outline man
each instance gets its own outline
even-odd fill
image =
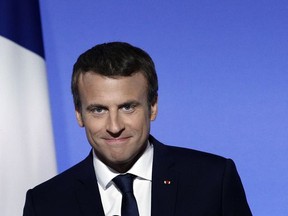
[[[87,158],[78,164],[59,175],[27,192],[26,203],[24,209],[24,216],[88,216],[119,215],[126,216],[129,214],[124,212],[132,206],[134,212],[128,215],[155,216],[173,216],[248,216],[252,215],[248,206],[242,184],[232,160],[206,153],[162,144],[150,135],[150,122],[156,119],[158,108],[158,81],[153,61],[145,51],[126,43],[114,42],[96,46],[82,54],[74,65],[72,80],[72,90],[77,120],[80,126],[85,128],[87,138],[93,149]],[[122,176],[129,176],[132,182],[134,190],[130,189],[128,198],[128,193],[122,191],[122,186],[117,183]],[[134,175],[123,175],[128,173]]]

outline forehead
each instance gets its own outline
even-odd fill
[[[146,79],[142,73],[136,73],[131,76],[126,77],[122,76],[108,77],[91,72],[89,72],[79,76],[79,88],[80,98],[82,103],[101,102],[122,102],[125,100],[139,100],[143,98],[143,97],[147,98],[147,91],[148,93],[147,83]]]

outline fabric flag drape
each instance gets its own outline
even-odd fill
[[[56,174],[56,163],[50,111],[49,106],[48,88],[47,84],[45,66],[41,29],[40,13],[38,0],[0,0],[0,216],[17,216],[22,215],[26,192],[30,188],[48,179]]]

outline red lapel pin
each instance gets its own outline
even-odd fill
[[[164,180],[164,184],[169,185],[171,184],[171,181],[169,180]]]

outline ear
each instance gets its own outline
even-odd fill
[[[84,127],[84,124],[82,116],[81,111],[77,110],[75,110],[76,117],[78,124],[80,127]]]
[[[158,96],[153,103],[151,105],[151,109],[150,120],[153,121],[156,119],[158,112]]]

